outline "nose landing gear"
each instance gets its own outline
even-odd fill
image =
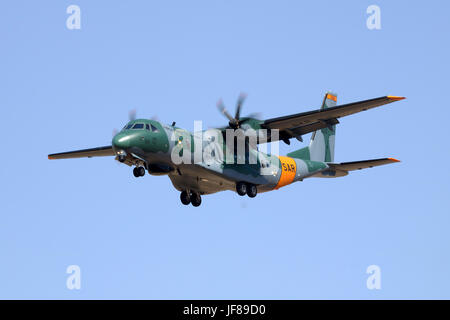
[[[133,175],[136,177],[140,177],[145,175],[145,168],[141,166],[137,167],[136,166],[133,170]]]

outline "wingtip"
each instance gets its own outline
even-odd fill
[[[48,155],[48,159],[51,160],[55,159],[50,155]]]
[[[393,101],[397,101],[401,100],[406,99],[406,97],[396,96],[387,96],[387,98]]]
[[[388,160],[390,160],[394,162],[402,162],[400,160],[393,158],[388,158]]]

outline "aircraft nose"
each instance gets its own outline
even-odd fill
[[[112,143],[113,147],[117,150],[123,150],[127,149],[130,145],[130,138],[132,138],[128,135],[120,133],[119,133],[113,137]]]

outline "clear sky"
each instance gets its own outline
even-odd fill
[[[0,102],[3,133],[1,169],[0,276],[0,298],[31,298],[86,299],[97,298],[200,299],[247,298],[251,299],[348,298],[375,299],[410,298],[450,298],[450,187],[448,122],[449,118],[449,1],[371,1],[115,1],[6,1],[0,7]],[[202,207],[183,206],[168,177],[134,178],[130,168],[109,158],[49,161],[46,154],[110,144],[113,130],[126,124],[129,109],[137,109],[138,118],[157,116],[159,120],[192,130],[194,120],[203,120],[205,127],[227,124],[214,105],[220,97],[232,110],[240,90],[249,94],[242,113],[261,112],[265,119],[319,108],[325,90],[337,91],[339,104],[388,95],[405,95],[408,99],[342,119],[337,132],[335,161],[353,161],[390,156],[400,159],[402,163],[356,172],[339,179],[309,179],[250,199],[229,191],[203,197]],[[73,3],[81,7],[81,30],[66,29],[67,7]],[[374,3],[381,8],[381,30],[368,30],[366,8]],[[372,264],[381,268],[381,290],[368,290],[366,268]],[[69,290],[66,286],[68,265],[81,267],[81,290]],[[310,136],[302,143],[293,140],[290,147],[281,146],[282,153],[305,146]]]

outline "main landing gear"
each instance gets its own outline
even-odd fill
[[[189,205],[190,203],[195,207],[196,207],[200,206],[201,202],[201,197],[199,193],[193,192],[182,191],[180,195],[180,199],[183,204],[185,205]]]
[[[136,166],[133,170],[133,175],[136,177],[141,177],[145,175],[145,168],[141,166],[137,167]]]
[[[242,182],[238,182],[236,185],[236,192],[241,196],[243,196],[247,194],[250,198],[252,198],[256,197],[257,193],[257,187],[253,184]]]

